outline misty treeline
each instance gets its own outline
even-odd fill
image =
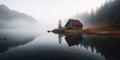
[[[120,29],[120,0],[113,0],[115,1],[111,0],[113,1],[109,1],[104,4],[96,10],[91,10],[91,12],[88,12],[88,11],[81,14],[77,14],[76,16],[80,18],[79,19],[84,21],[85,23],[86,21],[86,25],[91,25],[92,27],[97,26],[97,28],[109,28],[116,29]]]

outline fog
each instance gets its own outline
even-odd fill
[[[24,13],[28,15],[33,16],[36,20],[40,22],[41,23],[37,24],[37,26],[41,26],[42,29],[40,30],[47,29],[47,30],[50,29],[57,28],[58,23],[59,19],[61,19],[63,24],[64,25],[67,21],[70,18],[76,14],[79,13],[86,11],[91,11],[93,8],[94,10],[99,7],[107,1],[108,0],[91,0],[93,1],[85,0],[11,0],[13,1],[9,0],[1,0],[1,2],[0,0],[1,4],[5,4],[7,6],[12,10],[15,10],[19,12]],[[33,24],[29,23],[26,23],[22,21],[12,21],[10,24],[9,21],[7,25],[9,25],[9,24],[14,27],[16,26],[21,27],[33,28],[34,29],[33,27],[35,27],[34,24],[33,22]],[[18,22],[20,23],[17,23]]]
[[[1,27],[0,28],[7,29],[39,29],[37,28],[41,26],[37,25],[40,23],[38,22],[32,22],[24,20],[16,19],[17,20],[13,20],[7,21],[8,20],[2,21],[1,21],[0,25],[1,23]]]

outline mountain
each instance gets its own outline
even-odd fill
[[[37,21],[36,22],[36,18],[35,20],[32,16],[27,15],[23,13],[18,12],[10,9],[6,6],[4,5],[0,5],[0,28],[11,28],[9,29],[16,28],[32,28],[33,26],[34,24],[35,25]],[[34,27],[35,27],[36,26],[34,26]]]
[[[82,14],[76,16],[78,17],[86,23],[85,25],[91,25],[92,27],[97,26],[97,28],[109,28],[120,29],[120,0],[114,0],[107,2],[101,6],[101,7],[96,10],[97,11],[92,10],[90,13],[86,12]]]
[[[4,5],[0,5],[0,20],[10,20],[17,19],[21,19],[32,20],[30,21],[34,20],[36,20],[30,16],[23,13],[20,13],[16,11],[12,10],[11,10],[6,6]]]

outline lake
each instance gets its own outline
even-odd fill
[[[43,31],[23,30],[0,30],[0,60],[120,60],[119,53],[120,55],[120,36],[106,35],[89,35],[85,34],[75,35],[67,35],[55,34],[51,32],[49,34],[47,31]]]

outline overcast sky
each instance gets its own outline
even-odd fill
[[[93,8],[94,10],[97,6],[98,7],[106,1],[107,0],[0,0],[0,4],[4,4],[10,8],[10,9],[25,13],[32,16],[38,20],[42,22],[46,22],[47,21],[48,23],[53,22],[55,23],[56,22],[60,19],[66,19],[64,18],[72,16],[78,12],[82,12],[87,10],[89,11]]]

